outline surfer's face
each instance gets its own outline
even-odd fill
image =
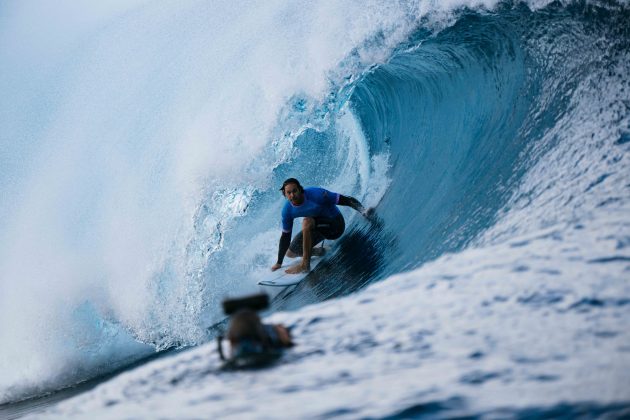
[[[297,205],[301,204],[303,201],[303,195],[296,183],[290,183],[285,186],[284,191],[285,196],[292,204]]]

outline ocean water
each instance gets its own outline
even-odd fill
[[[269,418],[630,417],[630,6],[627,1],[525,2],[471,1],[218,2],[137,0],[96,6],[62,2],[4,2],[0,7],[0,352],[0,416],[51,418]],[[213,339],[222,326],[221,300],[259,291],[255,279],[274,263],[279,235],[280,183],[288,177],[355,197],[376,209],[379,218],[372,223],[344,208],[348,228],[325,260],[299,286],[275,292],[266,320],[291,325],[297,345],[272,366],[257,371],[223,372]],[[76,386],[92,379],[100,384],[87,390]],[[40,396],[53,394],[55,402],[41,404]]]

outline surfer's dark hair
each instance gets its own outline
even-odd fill
[[[304,188],[301,185],[297,179],[293,178],[289,178],[284,181],[280,190],[284,196],[284,189],[286,186],[287,185],[292,183],[297,185],[298,188],[300,192],[304,192]]]

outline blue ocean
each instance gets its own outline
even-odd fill
[[[61,419],[336,418],[630,418],[630,2],[607,0],[579,1],[412,0],[272,1],[114,0],[99,3],[8,0],[0,3],[0,380],[0,417]],[[296,286],[264,290],[256,281],[275,263],[280,235],[281,184],[288,177],[359,199],[377,212],[372,222],[341,206],[347,228],[315,270]],[[290,326],[296,344],[272,365],[257,370],[223,371],[214,339],[226,328],[221,301],[262,291],[271,294],[272,306],[261,314],[266,322]]]

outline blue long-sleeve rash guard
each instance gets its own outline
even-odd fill
[[[298,206],[293,205],[290,201],[286,202],[282,210],[282,228],[283,232],[291,232],[294,219],[300,217],[320,217],[333,218],[340,214],[340,212],[336,205],[339,203],[340,194],[318,187],[310,187],[304,189],[304,202]]]

